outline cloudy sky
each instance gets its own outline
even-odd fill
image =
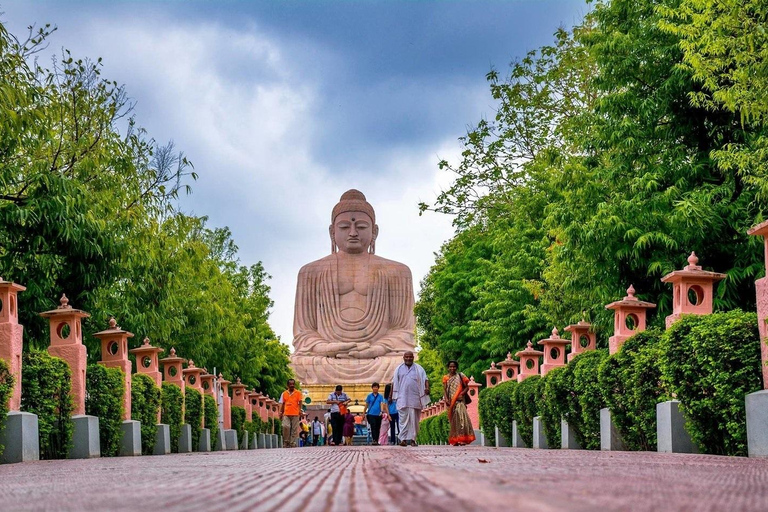
[[[200,177],[180,206],[187,212],[209,216],[211,226],[229,226],[240,249],[243,265],[262,261],[272,277],[272,326],[286,344],[291,342],[296,274],[302,265],[330,253],[328,230],[331,209],[345,189],[356,188],[364,192],[376,211],[380,231],[376,254],[408,264],[413,272],[415,292],[443,242],[452,236],[451,219],[434,213],[418,217],[418,202],[431,202],[452,177],[436,168],[439,159],[457,160],[461,147],[457,139],[482,117],[493,117],[494,107],[484,76],[493,67],[501,71],[528,51],[550,42],[557,26],[571,27],[589,10],[584,0],[392,1],[126,2],[17,2],[0,0],[0,20],[19,37],[28,25],[50,23],[59,27],[51,40],[51,51],[69,48],[76,57],[104,58],[104,76],[125,84],[136,105],[136,118],[158,142],[173,140],[194,164]]]

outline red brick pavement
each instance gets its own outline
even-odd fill
[[[148,457],[40,462],[0,466],[0,512],[23,510],[163,510],[235,511],[240,510],[361,510],[405,510],[421,512],[437,510],[553,511],[557,510],[706,511],[768,511],[768,460],[696,455],[550,450],[432,447],[326,447],[314,448],[226,452]]]

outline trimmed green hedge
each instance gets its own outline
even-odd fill
[[[163,424],[169,425],[171,444],[171,449],[173,453],[178,453],[179,443],[181,432],[181,427],[184,421],[183,407],[184,403],[184,396],[180,386],[163,381],[161,393],[161,420]]]
[[[204,428],[210,429],[211,444],[215,444],[216,437],[219,429],[218,416],[218,407],[215,398],[210,395],[204,395]]]
[[[446,444],[449,438],[450,428],[447,412],[444,412],[438,415],[428,418],[420,422],[419,431],[416,440],[418,444],[433,445]]]
[[[571,417],[574,406],[579,404],[574,391],[574,381],[573,366],[569,365],[555,368],[549,371],[540,384],[544,391],[540,397],[539,409],[544,430],[550,449],[560,448],[561,430],[561,418],[565,418],[570,423],[574,421]]]
[[[72,441],[73,425],[70,419],[74,407],[71,396],[71,372],[67,363],[61,359],[52,356],[44,351],[33,350],[23,354],[22,369],[22,395],[21,410],[37,415],[40,440],[40,459],[63,459],[67,457]]]
[[[512,421],[514,409],[512,402],[512,397],[514,388],[517,384],[517,380],[508,380],[492,388],[481,389],[478,405],[481,426],[487,437],[490,436],[496,426],[497,426],[506,439],[512,439]]]
[[[5,426],[5,419],[9,410],[9,402],[14,386],[14,378],[10,371],[9,367],[5,360],[0,359],[0,433]],[[2,455],[4,448],[2,444],[0,444],[0,455]]]
[[[580,446],[585,449],[600,450],[600,409],[607,407],[599,381],[599,369],[608,357],[608,349],[599,349],[597,350],[584,352],[576,356],[568,365],[573,374],[573,389],[571,393],[575,394],[576,402],[572,399],[568,401],[569,409],[564,416],[573,429],[577,440]]]
[[[541,415],[542,404],[541,398],[543,394],[545,382],[540,376],[536,375],[527,378],[522,382],[513,388],[512,396],[513,418],[517,422],[518,432],[526,446],[533,447],[533,418]]]
[[[153,454],[157,427],[157,414],[161,406],[161,389],[156,386],[154,380],[146,374],[139,373],[132,376],[131,395],[131,418],[141,423],[141,432],[142,454],[149,455]]]
[[[687,430],[702,452],[725,455],[747,455],[745,395],[762,389],[760,345],[756,314],[735,310],[731,312],[700,316],[685,315],[667,330],[662,339],[662,349],[665,355],[662,371],[663,381],[671,393],[681,402],[680,408],[688,420]]]
[[[231,428],[237,431],[238,439],[241,439],[243,435],[246,430],[246,412],[244,408],[237,406],[233,406],[231,409]]]
[[[99,429],[101,456],[106,457],[119,456],[120,442],[122,436],[121,425],[123,420],[124,406],[123,401],[125,390],[125,373],[119,368],[108,368],[99,364],[88,365],[86,372],[86,387],[85,410],[87,415],[99,417]]]
[[[195,452],[198,449],[201,432],[203,416],[203,395],[197,390],[189,386],[185,388],[184,407],[184,423],[189,424],[191,428],[192,447]]]
[[[271,429],[271,433],[281,435],[282,431],[282,424],[280,419],[278,418],[273,418],[271,421],[272,424]]]

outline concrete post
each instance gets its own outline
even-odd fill
[[[544,431],[543,424],[540,416],[533,417],[533,448],[540,449],[549,449],[546,434]]]
[[[685,428],[686,421],[679,407],[680,402],[676,400],[669,401],[658,403],[656,407],[657,417],[657,451],[669,453],[698,453],[698,450]]]
[[[600,411],[600,428],[601,450],[606,451],[622,451],[626,449],[618,430],[612,420],[611,412],[609,408],[602,408]]]

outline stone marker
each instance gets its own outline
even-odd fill
[[[506,439],[497,426],[494,427],[495,439],[495,447],[499,448],[500,447],[508,447],[509,445]]]
[[[228,429],[229,430],[224,430],[224,434],[226,443],[226,450],[238,450],[238,443],[237,432],[236,430]],[[243,437],[247,437],[247,434]],[[247,448],[247,441],[246,446]]]
[[[698,450],[684,426],[686,421],[679,408],[680,401],[675,400],[658,403],[656,407],[657,419],[657,451],[669,453],[698,453]]]
[[[119,455],[122,456],[138,456],[142,455],[141,436],[141,423],[138,421],[132,420],[122,421],[121,430],[120,450]]]
[[[284,447],[283,441],[283,437],[284,436],[275,434],[275,438],[273,441],[273,447],[280,448]]]
[[[258,438],[259,434],[252,434],[254,435],[250,436],[249,449],[254,450],[259,448],[258,443]],[[247,431],[246,434],[248,434]]]
[[[192,436],[191,425],[187,424],[182,424],[180,436],[179,441],[179,445],[178,449],[179,453],[190,453],[193,451],[192,440]]]
[[[575,431],[570,426],[566,420],[561,418],[561,449],[582,449],[577,440],[575,435]]]
[[[84,415],[77,415],[70,418],[74,425],[73,434],[73,444],[68,455],[68,459],[77,459],[96,458],[100,457],[99,418],[94,416]]]
[[[244,430],[242,438],[240,442],[240,447],[238,447],[242,450],[246,450],[250,449],[249,432]],[[236,436],[237,431],[234,431]]]
[[[219,428],[216,433],[215,439],[213,442],[213,451],[226,451],[228,448],[224,429]]]
[[[602,408],[600,411],[600,428],[601,450],[606,451],[622,451],[626,449],[618,430],[612,420],[611,412],[609,408]]]
[[[171,446],[170,427],[166,424],[156,424],[155,442],[153,450],[153,455],[166,455],[171,453]],[[180,446],[179,452],[183,453]]]
[[[519,432],[517,421],[513,420],[512,426],[513,430],[512,443],[512,447],[517,448],[527,448],[526,444],[523,440]]]
[[[256,435],[257,441],[257,448],[260,449],[265,449],[267,446],[266,439],[266,435],[263,433],[259,433]]]
[[[0,444],[4,445],[4,450],[0,459],[0,464],[13,463],[39,460],[39,444],[38,419],[36,415],[31,413],[16,411],[12,411],[7,414],[4,427],[0,432]]]
[[[746,395],[745,399],[746,407],[747,430],[748,455],[751,457],[768,457],[768,390],[763,390]]]
[[[204,428],[200,432],[200,436],[198,446],[198,452],[211,452],[211,442],[210,429]]]
[[[546,434],[544,431],[543,424],[540,416],[533,417],[533,448],[540,449],[548,449],[548,444]]]

